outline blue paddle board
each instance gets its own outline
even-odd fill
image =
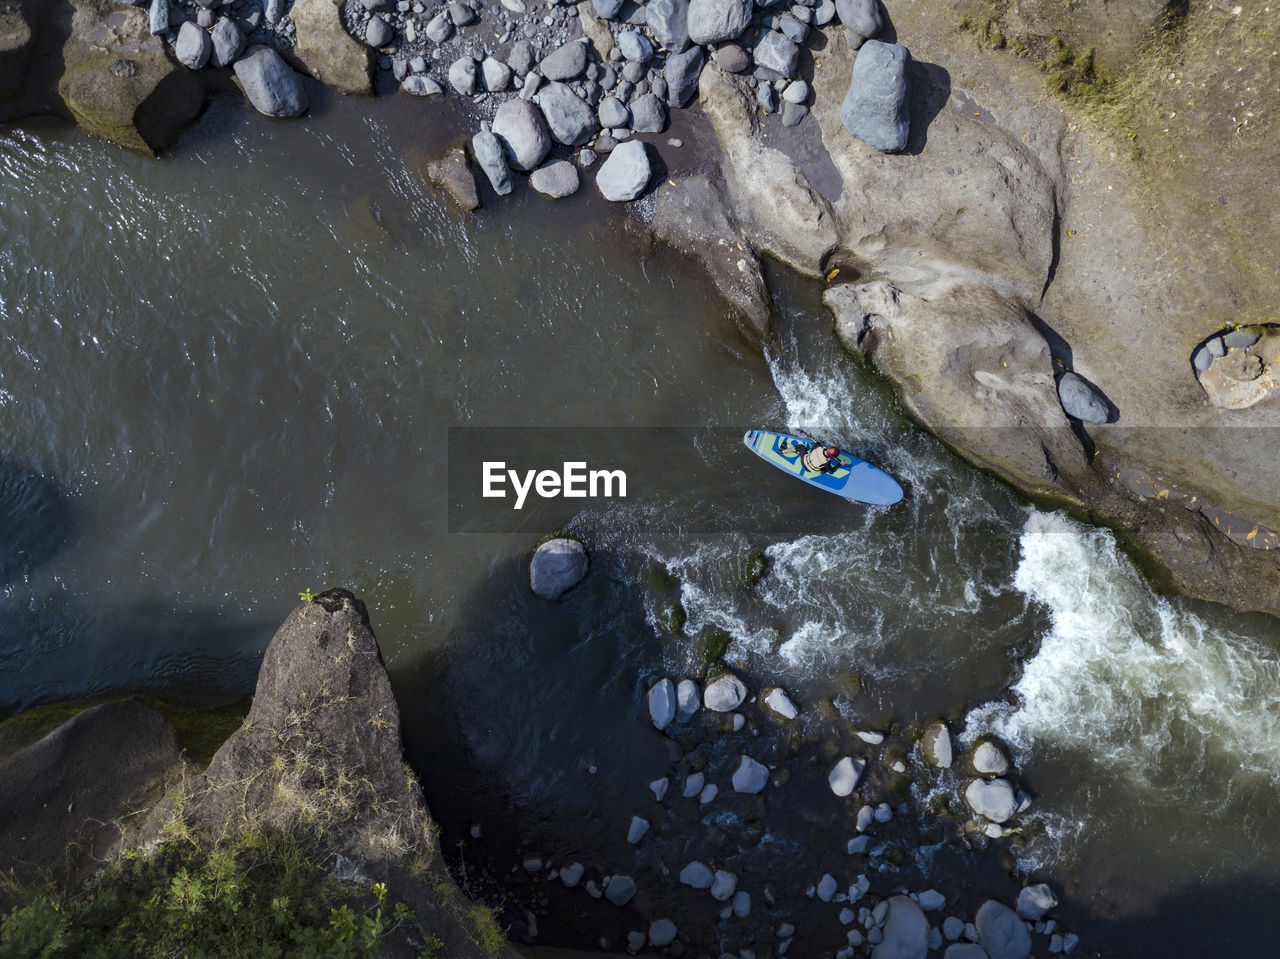
[[[897,481],[882,471],[842,450],[834,462],[834,472],[816,472],[804,466],[803,455],[816,444],[812,441],[786,434],[751,429],[744,436],[745,445],[764,460],[810,485],[852,501],[874,505],[892,505],[902,500],[903,492]]]

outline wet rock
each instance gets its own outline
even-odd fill
[[[737,883],[737,878],[735,874],[724,870],[716,870],[710,890],[711,896],[717,901],[727,901],[736,893]]]
[[[928,922],[919,906],[907,896],[895,896],[887,901],[887,908],[882,929],[882,939],[872,952],[872,959],[924,959],[928,949]]]
[[[909,117],[908,108],[910,55],[906,48],[900,45],[871,40],[863,45],[854,62],[850,86],[841,108],[841,121],[848,132],[881,152],[901,151],[906,146],[909,132]]]
[[[697,711],[701,704],[701,694],[697,682],[689,679],[682,679],[677,688],[677,695],[678,719],[685,720],[692,717]]]
[[[367,44],[374,49],[386,46],[393,39],[394,33],[388,22],[377,16],[373,16],[367,23],[365,36]]]
[[[864,835],[860,835],[849,840],[846,845],[846,852],[851,855],[864,854],[868,851],[871,841],[871,837]]]
[[[978,911],[974,921],[978,931],[978,941],[991,959],[1026,959],[1031,949],[1031,937],[1025,925],[1015,912],[1003,904],[989,899]]]
[[[1109,421],[1110,406],[1098,390],[1074,372],[1066,372],[1061,375],[1057,385],[1058,395],[1065,412],[1070,416],[1088,423],[1102,425]]]
[[[647,25],[657,42],[669,52],[680,53],[689,48],[688,16],[689,0],[650,0],[646,5]]]
[[[950,732],[945,722],[941,720],[933,720],[926,725],[921,741],[922,751],[927,762],[936,767],[945,769],[951,767],[953,760],[953,750]]]
[[[953,941],[960,938],[964,931],[965,924],[960,918],[953,916],[949,916],[944,919],[942,926],[943,935],[947,941]]]
[[[615,875],[610,880],[604,891],[605,898],[615,905],[620,907],[626,905],[636,895],[637,887],[633,878],[625,875]]]
[[[630,107],[631,117],[631,127],[635,133],[660,133],[665,128],[667,120],[666,109],[660,100],[652,93],[648,93],[633,100]]]
[[[563,45],[542,59],[538,67],[539,71],[546,79],[554,81],[567,81],[579,77],[584,71],[587,61],[587,49],[585,43],[575,40]]]
[[[580,179],[576,167],[568,160],[559,160],[540,167],[531,173],[530,182],[531,187],[538,192],[554,199],[560,199],[576,193],[580,185]]]
[[[677,935],[677,928],[674,922],[668,919],[659,919],[650,924],[648,939],[649,945],[659,948],[669,945],[674,941]]]
[[[700,861],[692,861],[681,870],[679,877],[681,883],[696,889],[709,889],[714,881],[714,874],[710,868]]]
[[[838,884],[835,878],[826,872],[821,878],[816,887],[815,893],[820,901],[825,902],[830,902],[838,888]]]
[[[449,83],[457,93],[463,96],[471,96],[475,94],[477,87],[477,79],[478,69],[476,61],[471,57],[461,57],[450,66],[447,74]]]
[[[532,559],[530,570],[531,588],[538,595],[547,599],[557,599],[583,579],[587,572],[589,563],[585,548],[577,541],[565,538],[556,538],[548,541],[539,546]]]
[[[541,872],[545,865],[543,859],[539,857],[531,857],[522,861],[522,868],[531,875],[535,875]]]
[[[769,773],[768,768],[745,754],[741,756],[738,768],[733,774],[732,781],[735,791],[739,793],[756,794],[762,791],[768,780]]]
[[[308,107],[308,100],[300,76],[288,66],[274,49],[260,45],[252,47],[234,65],[234,72],[251,104],[262,114],[275,117],[295,117],[305,113]]]
[[[699,794],[699,803],[704,805],[713,801],[718,794],[718,787],[714,784],[708,784],[703,787]]]
[[[681,794],[687,799],[700,794],[705,785],[705,775],[701,772],[694,772],[687,777]]]
[[[966,801],[975,814],[996,823],[1004,823],[1016,813],[1017,804],[1013,787],[1007,780],[999,779],[988,781],[976,778],[966,787],[964,795]]]
[[[627,933],[627,946],[629,951],[633,953],[637,952],[643,948],[647,940],[646,933],[634,930]]]
[[[615,41],[625,60],[639,64],[647,63],[653,56],[653,45],[644,35],[637,31],[632,30],[619,33]]]
[[[857,786],[865,767],[865,762],[846,756],[839,760],[831,770],[828,776],[828,782],[833,793],[839,797],[848,797]]]
[[[750,915],[751,905],[750,894],[743,890],[739,890],[734,893],[732,901],[732,907],[733,915],[739,918],[745,918]]]
[[[845,25],[851,46],[856,50],[868,39],[875,37],[882,28],[883,20],[880,10],[878,0],[835,0],[835,7],[841,22]]]
[[[736,39],[750,24],[753,8],[753,0],[690,0],[687,16],[687,26],[690,39],[698,45]]]
[[[982,776],[1003,776],[1010,770],[1010,764],[1005,752],[993,740],[983,740],[975,746],[971,759],[971,763],[974,770]]]
[[[946,896],[934,889],[930,889],[922,892],[916,897],[918,903],[922,910],[927,911],[935,911],[940,910],[945,907],[946,901]]]
[[[633,816],[629,825],[627,836],[628,843],[635,845],[646,835],[650,828],[650,823],[646,820],[637,816]]]
[[[989,959],[987,951],[980,945],[973,943],[954,943],[947,948],[942,959]]]
[[[795,42],[781,33],[773,31],[764,31],[754,50],[754,59],[757,65],[773,71],[780,76],[789,79],[794,78],[798,67],[799,47]]]
[[[649,787],[653,793],[656,800],[660,802],[664,799],[669,787],[669,779],[665,777],[650,782]]]
[[[501,92],[506,90],[511,83],[512,71],[506,64],[491,56],[483,60],[481,66],[481,74],[483,78],[485,91],[493,92]]]
[[[1018,916],[1027,920],[1036,921],[1042,920],[1046,914],[1058,904],[1058,898],[1047,884],[1041,883],[1024,887],[1019,893],[1016,904],[1016,911]]]
[[[863,741],[871,745],[879,745],[883,743],[885,739],[885,734],[881,732],[873,730],[859,730],[856,735]]]
[[[855,827],[860,833],[865,832],[871,825],[874,821],[874,809],[869,805],[864,805],[859,809],[856,820]]]
[[[194,22],[186,21],[181,25],[174,47],[174,54],[177,60],[189,69],[196,70],[203,68],[210,58],[211,46],[209,34]]]
[[[231,66],[239,56],[245,45],[244,36],[232,20],[224,17],[218,20],[212,31],[211,42],[210,64],[218,68]]]
[[[669,55],[665,63],[663,77],[667,85],[667,101],[673,107],[682,108],[688,104],[697,93],[699,80],[705,63],[705,54],[701,46],[693,46],[683,52]]]
[[[664,678],[650,688],[648,695],[648,707],[652,723],[658,730],[664,730],[675,718],[677,709],[676,694],[674,685],[670,679]]]
[[[887,803],[882,802],[877,805],[874,811],[874,821],[878,823],[883,824],[890,822],[893,816],[892,809]]]
[[[403,92],[420,97],[431,97],[443,94],[443,89],[436,81],[429,77],[420,75],[409,76],[401,83],[400,88]]]
[[[560,869],[559,876],[560,880],[566,887],[571,888],[575,887],[583,877],[585,870],[582,863],[574,862]]]
[[[427,167],[428,176],[435,184],[445,190],[461,209],[469,212],[479,208],[480,202],[475,180],[467,161],[465,151],[459,146],[454,146],[445,151],[442,156],[430,162]],[[428,78],[406,78],[406,85],[411,81]]]
[[[707,685],[703,695],[703,702],[707,709],[716,712],[730,712],[738,708],[746,699],[747,689],[744,683],[734,673],[726,672],[718,676]]]
[[[559,82],[550,82],[541,88],[535,98],[545,117],[551,134],[555,141],[568,146],[578,146],[588,143],[598,128],[595,111],[566,85]]]
[[[799,711],[782,687],[773,687],[765,692],[764,701],[765,705],[776,714],[787,720],[796,719]]]
[[[515,98],[503,102],[497,111],[493,121],[492,131],[506,147],[514,169],[529,172],[539,166],[551,150],[551,138],[542,112],[536,105],[526,100]]]

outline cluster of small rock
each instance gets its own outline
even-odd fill
[[[1280,383],[1277,366],[1280,361],[1280,325],[1271,324],[1252,327],[1234,328],[1215,335],[1203,342],[1192,354],[1192,364],[1198,380],[1214,405],[1225,408],[1240,409],[1254,405],[1275,391]]]

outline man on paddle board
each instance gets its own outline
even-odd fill
[[[802,454],[801,459],[802,466],[808,471],[816,473],[834,473],[839,465],[839,451],[836,447],[815,445],[807,449],[798,442],[792,445],[792,451],[798,454]]]

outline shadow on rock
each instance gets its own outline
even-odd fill
[[[929,127],[945,106],[951,94],[951,80],[949,72],[939,65],[911,59],[911,89],[909,106],[910,128],[907,145],[903,153],[910,155],[918,155],[923,152],[927,142]]]

